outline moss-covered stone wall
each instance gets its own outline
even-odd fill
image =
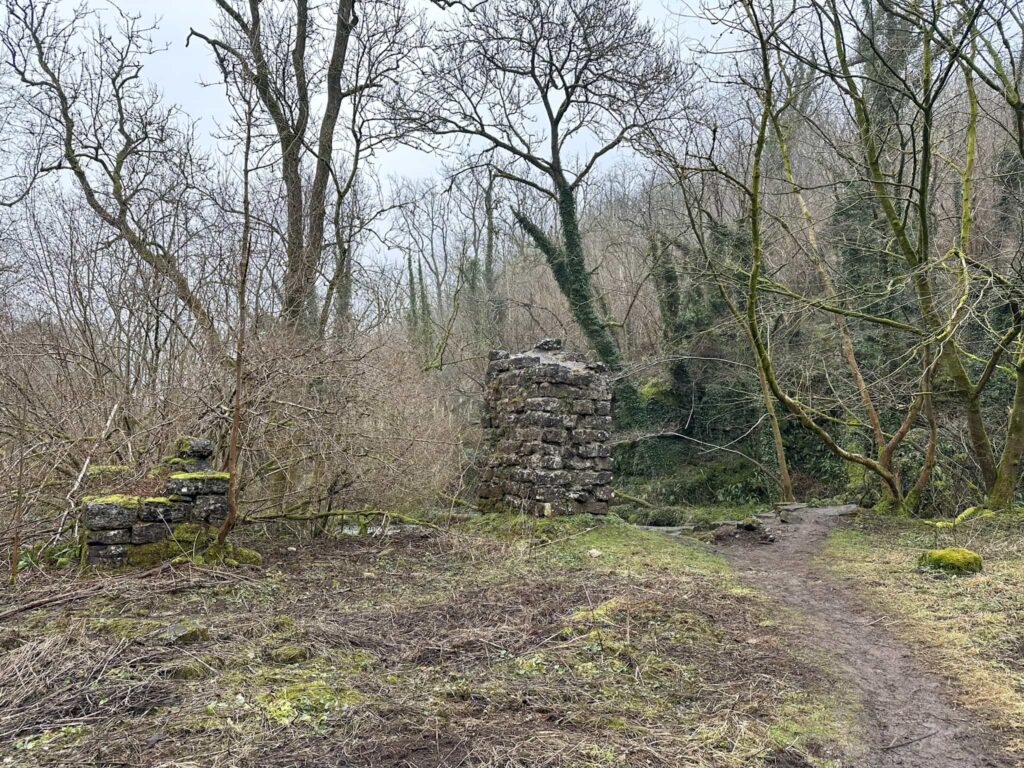
[[[611,497],[612,461],[609,444],[611,420],[611,389],[605,366],[562,351],[561,341],[551,339],[540,342],[534,349],[514,355],[503,351],[492,352],[487,374],[483,422],[487,451],[486,465],[482,470],[478,493],[484,505],[542,516],[585,513],[606,514]]]
[[[138,561],[136,555],[160,543],[174,538],[174,532],[186,524],[219,525],[227,515],[228,473],[211,470],[212,445],[209,441],[196,438],[184,438],[176,443],[176,455],[166,463],[175,468],[188,468],[187,472],[172,472],[167,476],[165,495],[145,497],[122,494],[89,496],[83,499],[83,515],[86,561],[91,564],[120,565]]]

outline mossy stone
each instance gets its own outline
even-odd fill
[[[115,505],[126,508],[138,508],[141,502],[140,497],[120,494],[114,494],[105,496],[87,496],[83,498],[83,502],[88,505],[104,505],[106,504]]]
[[[195,472],[176,472],[169,475],[166,490],[168,496],[175,496],[224,495],[228,490],[230,476],[228,472],[199,471]]]
[[[931,550],[922,554],[918,561],[920,567],[942,570],[954,574],[962,574],[977,573],[982,570],[982,559],[980,555],[970,550],[960,547],[947,548]]]

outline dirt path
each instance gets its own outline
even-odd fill
[[[865,606],[850,589],[832,578],[813,562],[830,530],[839,519],[855,510],[851,507],[806,508],[786,515],[790,523],[766,521],[777,538],[774,544],[725,544],[718,549],[746,581],[803,613],[808,619],[812,633],[805,638],[810,646],[836,656],[841,674],[855,687],[863,704],[864,753],[847,764],[859,768],[929,768],[1008,767],[1016,764],[999,749],[1000,741],[974,715],[954,705],[943,681],[912,658],[909,648],[882,625],[880,616]]]

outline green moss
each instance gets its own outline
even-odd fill
[[[654,378],[641,385],[638,391],[640,395],[644,400],[657,402],[668,405],[674,404],[674,398],[671,383],[661,378]]]
[[[114,494],[105,496],[87,496],[83,498],[83,502],[89,504],[112,504],[127,508],[138,508],[141,503],[141,498],[137,496]]]
[[[175,526],[170,537],[154,543],[130,547],[128,551],[128,564],[137,567],[151,566],[169,560],[179,564],[191,563],[197,565],[219,564],[234,567],[241,565],[260,565],[263,557],[254,550],[234,545],[230,541],[223,544],[216,544],[217,529],[198,523],[182,523]]]
[[[138,641],[156,634],[164,626],[158,622],[153,620],[124,617],[104,618],[93,619],[87,622],[87,628],[94,632],[123,639]]]
[[[190,450],[192,446],[191,438],[185,437],[181,437],[175,441],[173,447],[176,452],[186,452]]]
[[[163,640],[166,645],[183,645],[195,643],[208,640],[210,636],[209,629],[194,622],[186,620],[167,626],[163,633]]]
[[[192,523],[182,523],[174,526],[171,536],[166,539],[148,544],[129,547],[127,561],[130,566],[141,567],[152,566],[165,561],[181,557],[186,560],[195,556],[212,538],[212,532],[205,525]]]
[[[318,725],[331,713],[359,703],[360,697],[358,693],[351,689],[333,686],[323,681],[315,680],[293,684],[286,687],[259,694],[256,700],[268,718],[283,725],[302,723]]]
[[[297,626],[295,620],[292,616],[286,614],[282,614],[273,618],[271,624],[271,628],[275,631],[289,633],[295,630]]]
[[[901,501],[897,499],[889,493],[884,493],[881,497],[872,507],[872,511],[880,515],[896,517],[905,517],[909,515],[910,509],[906,501]]]
[[[294,664],[306,660],[310,657],[310,653],[308,649],[299,645],[289,644],[273,648],[268,651],[268,657],[277,664]]]
[[[586,623],[591,624],[597,622],[608,622],[613,614],[623,607],[624,601],[619,598],[612,598],[592,608],[578,610],[571,615],[570,620],[573,623]]]
[[[206,564],[218,563],[232,567],[236,567],[240,565],[260,565],[262,561],[262,556],[254,550],[234,545],[230,541],[223,544],[212,544],[203,551],[202,556]]]
[[[142,504],[155,505],[170,505],[173,503],[170,498],[161,496],[162,497],[146,497],[142,499]]]
[[[160,463],[165,468],[170,469],[179,468],[179,471],[184,471],[188,468],[194,467],[199,464],[198,460],[176,456],[172,456],[170,457],[164,457]]]
[[[170,474],[170,479],[181,480],[221,479],[227,481],[230,477],[230,473],[226,472],[212,471],[198,471],[196,472],[179,472]]]
[[[944,571],[955,574],[979,573],[982,569],[982,560],[981,556],[970,550],[960,547],[947,548],[931,550],[922,554],[918,561],[919,566]]]

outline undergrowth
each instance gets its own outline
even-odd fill
[[[82,600],[26,611],[0,639],[0,755],[8,766],[68,765],[102,754],[105,762],[138,765],[310,765],[342,760],[351,765],[430,765],[701,766],[836,765],[848,739],[847,702],[838,700],[829,674],[790,649],[775,608],[751,589],[738,585],[726,564],[700,544],[642,531],[614,518],[575,517],[548,520],[494,515],[472,519],[449,533],[414,531],[377,539],[349,537],[297,545],[263,539],[264,567],[243,572],[194,568],[132,580],[131,575],[94,575]]]

